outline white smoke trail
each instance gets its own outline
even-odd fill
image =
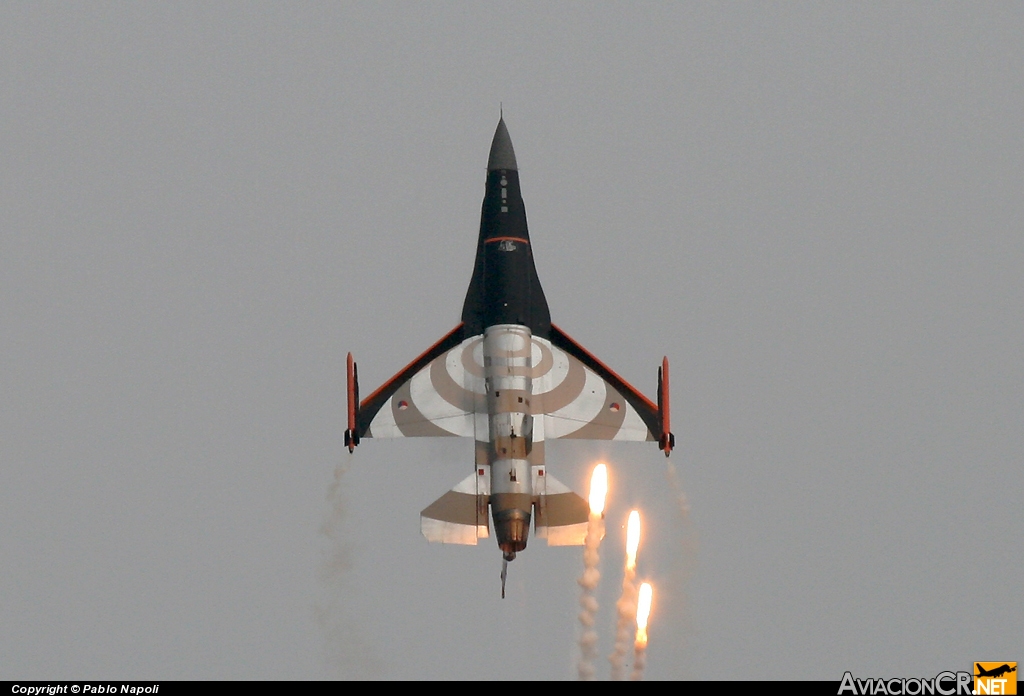
[[[604,522],[600,513],[591,512],[588,519],[588,531],[585,539],[584,558],[584,574],[577,580],[582,590],[580,601],[581,610],[579,616],[582,631],[579,641],[581,653],[578,669],[579,680],[593,680],[595,676],[594,660],[597,656],[597,634],[594,627],[598,604],[595,594],[600,580],[599,561],[599,546],[604,534]]]
[[[346,615],[341,602],[345,594],[344,585],[347,573],[353,566],[351,546],[344,532],[344,520],[346,513],[346,503],[342,483],[348,468],[348,456],[345,461],[335,468],[332,481],[325,499],[328,505],[327,516],[319,530],[325,541],[322,560],[318,574],[326,595],[313,605],[314,619],[324,636],[324,652],[328,667],[340,677],[351,679],[383,677],[384,672],[383,665],[371,649],[360,636],[358,628]]]
[[[691,507],[684,486],[683,477],[677,472],[677,468],[670,459],[666,458],[665,476],[676,504],[678,519],[679,545],[675,556],[673,573],[674,581],[674,620],[677,625],[687,628],[686,634],[690,634],[690,614],[688,596],[689,581],[697,571],[700,540],[698,532],[690,517]],[[673,647],[682,654],[687,648],[687,641],[679,641]],[[640,671],[643,671],[646,645],[641,653]]]
[[[333,478],[326,497],[328,507],[327,516],[319,531],[327,540],[323,564],[319,573],[322,581],[330,587],[337,587],[341,582],[344,575],[351,567],[351,549],[343,535],[343,524],[346,511],[342,485],[343,478],[348,469],[348,458],[345,463],[339,463],[334,471]]]
[[[635,644],[633,668],[630,678],[633,681],[638,681],[642,680],[644,671],[646,666],[646,644]]]
[[[609,658],[611,665],[611,680],[616,681],[625,679],[625,659],[634,636],[633,626],[635,621],[636,603],[635,569],[626,568],[623,580],[622,593],[616,605],[618,615],[615,647]]]
[[[689,502],[678,476],[675,466],[671,460],[666,457],[666,476],[676,498],[678,509],[685,523],[689,520],[690,506]]]
[[[614,650],[608,659],[611,665],[611,680],[616,681],[625,679],[625,659],[633,639],[636,609],[636,587],[635,583],[636,567],[636,557],[639,545],[641,529],[639,511],[633,509],[628,516],[627,530],[626,556],[621,596],[616,605],[618,617]]]

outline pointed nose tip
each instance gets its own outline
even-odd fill
[[[502,117],[499,121],[492,141],[488,164],[488,171],[501,170],[518,170],[514,150],[508,132]]]

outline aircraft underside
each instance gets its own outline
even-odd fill
[[[421,531],[429,541],[473,545],[490,534],[490,521],[506,563],[527,546],[531,521],[536,535],[551,545],[582,545],[590,509],[586,501],[547,473],[544,461],[544,442],[560,438],[657,442],[667,457],[675,443],[669,427],[668,358],[658,371],[658,403],[652,402],[551,322],[548,307],[535,269],[515,156],[504,122],[500,121],[492,143],[476,258],[460,324],[365,399],[359,400],[357,365],[348,355],[348,425],[344,441],[351,453],[363,438],[464,437],[475,439],[474,472],[421,512]]]

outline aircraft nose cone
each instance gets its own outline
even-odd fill
[[[499,121],[492,141],[488,164],[488,171],[501,170],[518,170],[515,154],[507,129],[502,117]]]

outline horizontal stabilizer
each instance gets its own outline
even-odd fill
[[[533,483],[534,491],[537,495],[534,508],[535,530],[537,538],[544,538],[549,546],[582,545],[586,536],[589,514],[589,503],[565,485],[548,474],[544,466],[533,466]]]
[[[482,465],[477,467],[476,471],[421,512],[421,532],[428,541],[439,543],[476,545],[479,538],[489,537],[488,507],[489,499],[489,466]]]

